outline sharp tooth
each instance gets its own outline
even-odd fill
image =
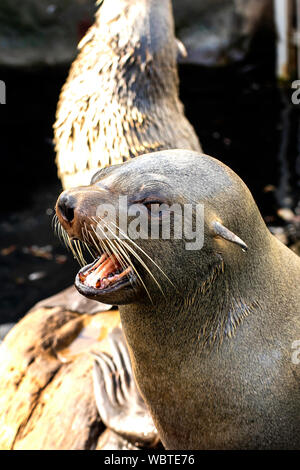
[[[104,253],[95,264],[92,269],[93,271],[97,270],[98,266],[99,268],[103,262],[104,264],[104,262],[108,256],[106,253]]]
[[[80,280],[87,285],[98,288],[104,288],[113,282],[117,281],[121,279],[132,271],[132,267],[130,266],[123,271],[122,270],[114,255],[108,256],[107,254],[103,254],[90,271],[85,274],[80,274]]]
[[[110,280],[106,278],[102,280],[102,283],[103,287],[107,287],[110,283]]]
[[[130,273],[132,270],[131,266],[130,266],[122,272],[121,273],[118,277],[121,278]]]
[[[101,278],[99,277],[98,273],[92,272],[86,276],[85,283],[88,285],[93,286],[97,286],[98,283],[101,282]]]
[[[109,259],[110,260],[107,260],[103,266],[101,264],[101,269],[99,269],[98,273],[101,278],[106,277],[111,273],[112,273],[115,266],[113,262]]]
[[[99,262],[100,260],[100,263],[104,262],[107,258],[108,257],[107,253],[103,253],[102,256],[101,255]]]
[[[128,268],[119,274],[114,275],[110,280],[111,282],[113,281],[122,279],[123,277],[130,273],[132,269],[130,265]]]

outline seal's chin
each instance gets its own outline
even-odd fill
[[[75,286],[79,293],[91,299],[104,303],[119,305],[130,303],[136,300],[138,292],[135,274],[131,266],[126,267],[122,267],[115,256],[104,253],[101,257],[90,264],[82,268],[78,273],[75,280]]]

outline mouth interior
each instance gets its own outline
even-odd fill
[[[104,253],[90,268],[83,272],[80,272],[79,275],[80,282],[86,286],[101,290],[105,289],[109,287],[122,281],[126,281],[130,280],[130,274],[132,270],[131,266],[123,268],[114,254],[110,255]]]

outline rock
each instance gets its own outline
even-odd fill
[[[95,449],[104,429],[98,414],[93,392],[92,374],[93,358],[89,351],[105,351],[110,353],[107,333],[120,323],[118,310],[103,312],[90,316],[64,310],[61,306],[53,308],[39,308],[28,313],[6,336],[0,347],[0,449]]]
[[[76,45],[92,23],[95,7],[93,0],[28,0],[24,2],[16,0],[1,0],[0,7],[0,66],[29,67],[51,65],[65,65],[71,62],[76,53]]]
[[[274,31],[272,0],[184,0],[173,0],[173,4],[177,35],[184,44],[187,50],[187,58],[181,58],[181,62],[210,66],[223,65],[243,59],[248,51],[251,40],[260,29],[264,29],[268,31]]]
[[[79,41],[93,22],[94,14],[96,8],[94,0],[29,0],[22,2],[15,0],[1,0],[0,7],[0,65],[28,68],[49,65],[53,66],[70,64],[76,54],[76,48]],[[260,28],[273,29],[272,0],[173,0],[173,4],[177,35],[187,48],[188,56],[180,58],[184,62],[205,65],[220,65],[243,58],[248,50],[250,40]]]

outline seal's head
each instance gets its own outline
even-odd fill
[[[105,303],[122,305],[127,303],[146,302],[159,303],[165,296],[175,302],[179,298],[195,299],[196,293],[205,293],[224,270],[224,266],[235,273],[234,280],[249,262],[249,251],[259,257],[265,248],[270,236],[249,191],[239,177],[223,164],[213,158],[190,151],[170,150],[141,156],[128,162],[101,170],[93,177],[90,186],[71,189],[63,192],[57,202],[56,210],[59,221],[70,238],[83,241],[91,248],[97,251],[98,258],[91,264],[81,269],[76,278],[76,288],[85,296]],[[255,236],[248,222],[249,216],[255,225]]]

